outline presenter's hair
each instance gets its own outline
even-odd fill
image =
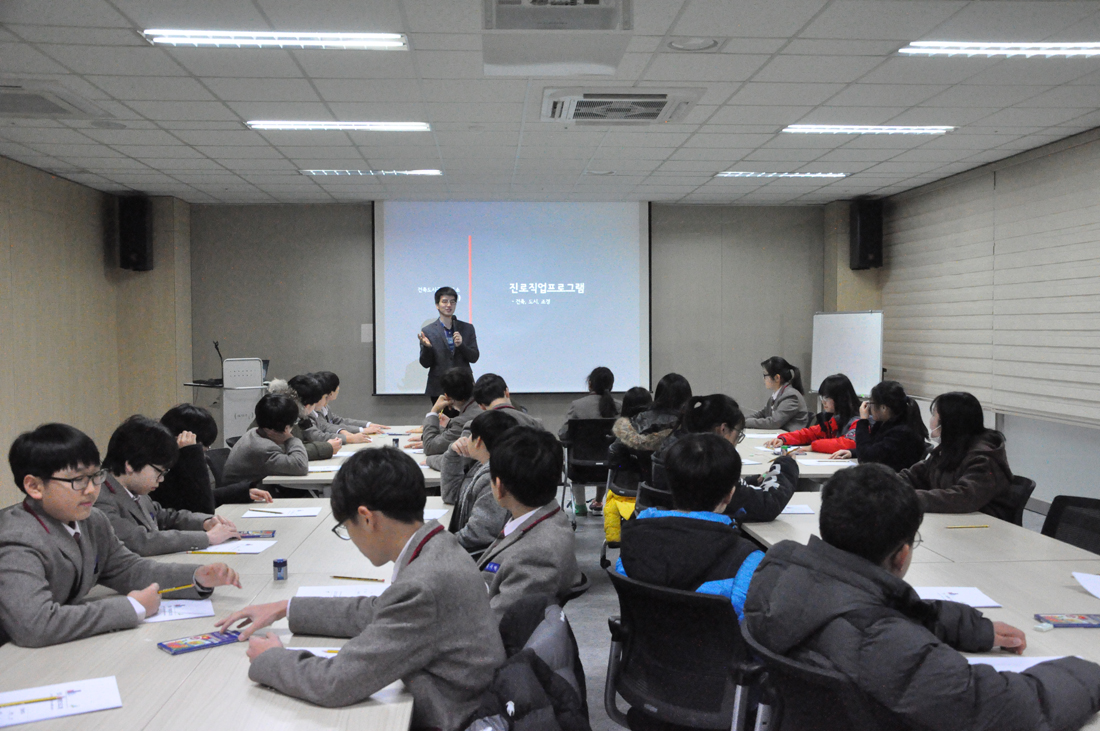
[[[319,402],[327,393],[319,380],[309,374],[302,374],[293,377],[288,382],[289,386],[295,393],[298,399],[303,406],[313,405]]]
[[[736,401],[725,394],[715,394],[707,396],[695,397],[690,399],[685,406],[682,418],[682,425],[688,432],[695,433],[712,432],[724,425],[732,430],[743,431],[745,427],[745,418]]]
[[[858,417],[861,402],[853,386],[847,376],[843,374],[835,374],[827,377],[821,382],[818,391],[820,397],[832,399],[834,403],[835,413],[838,430],[842,431],[851,419]]]
[[[665,456],[666,473],[674,507],[678,510],[691,511],[713,511],[733,490],[740,476],[742,463],[736,448],[730,442],[714,433],[688,434],[677,440]]]
[[[340,380],[336,373],[329,371],[321,371],[310,374],[321,383],[325,395],[335,392],[340,386]]]
[[[179,449],[175,438],[163,424],[141,415],[133,415],[116,428],[109,441],[107,451],[102,463],[104,468],[117,476],[125,473],[127,463],[135,473],[150,464],[163,469],[170,469],[178,459]]]
[[[902,418],[911,429],[923,438],[927,439],[928,433],[916,401],[907,395],[899,382],[895,381],[882,381],[873,388],[870,395],[872,403],[890,408],[894,418]]]
[[[983,435],[988,431],[984,424],[984,416],[981,405],[975,396],[967,392],[949,392],[936,397],[930,407],[938,416],[940,431],[940,443],[932,453],[934,459],[940,460],[940,468],[953,472],[963,461],[976,437]]]
[[[562,475],[563,451],[561,444],[555,436],[544,430],[521,426],[515,426],[502,435],[493,448],[490,463],[491,480],[501,479],[502,487],[524,506],[535,508],[543,506],[554,500]]]
[[[764,361],[760,364],[767,374],[772,377],[779,376],[781,384],[789,384],[800,393],[804,394],[805,392],[802,382],[800,369],[790,364],[783,358],[779,356],[773,356]]]
[[[473,394],[476,403],[482,406],[487,406],[494,401],[504,397],[508,388],[504,379],[499,375],[490,373],[486,373],[477,379],[474,385]]]
[[[474,382],[472,374],[467,368],[455,367],[446,371],[442,376],[440,381],[443,392],[453,400],[459,402],[466,402],[473,394]]]
[[[448,286],[439,288],[435,291],[434,296],[435,303],[438,304],[443,296],[450,296],[458,300],[458,294],[455,289]]]
[[[216,439],[218,434],[217,423],[209,411],[202,407],[186,403],[181,403],[168,410],[161,418],[160,422],[175,436],[185,431],[189,431],[195,434],[198,441],[206,447],[210,447]]]
[[[692,395],[691,386],[685,377],[677,373],[669,373],[660,379],[654,392],[654,397],[652,408],[657,408],[680,411]]]
[[[75,427],[58,423],[47,423],[19,435],[13,442],[9,450],[8,461],[17,487],[25,493],[24,481],[25,475],[32,475],[45,480],[61,470],[98,467],[100,463],[100,454],[93,440]]]
[[[609,368],[601,366],[596,368],[587,376],[587,384],[589,391],[600,396],[599,413],[602,418],[609,418],[617,416],[619,411],[614,399],[610,393],[614,385],[614,374]]]
[[[822,488],[819,526],[822,539],[832,546],[862,557],[876,564],[881,564],[903,546],[912,544],[922,521],[922,510],[913,488],[899,477],[895,471],[885,465],[872,463],[840,470]]]
[[[360,506],[382,513],[389,518],[404,523],[422,522],[426,498],[425,482],[422,470],[413,458],[398,449],[386,447],[379,449],[362,450],[349,457],[333,479],[330,503],[334,519],[341,523],[356,517]]]
[[[624,394],[621,413],[622,417],[630,418],[648,409],[653,400],[650,391],[644,387],[638,386],[630,389]]]
[[[294,398],[286,394],[275,394],[269,393],[261,398],[255,408],[257,426],[277,432],[283,432],[287,426],[293,426],[299,419],[299,406]]]
[[[480,439],[488,451],[492,454],[494,446],[503,434],[517,425],[516,420],[506,412],[497,410],[483,412],[474,418],[469,425],[471,436]]]

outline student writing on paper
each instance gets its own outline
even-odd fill
[[[147,616],[155,615],[160,605],[159,589],[195,585],[171,594],[173,599],[198,599],[208,597],[216,586],[240,585],[238,574],[221,562],[204,566],[157,562],[132,553],[119,541],[106,515],[93,507],[107,474],[101,469],[99,451],[88,436],[66,424],[47,424],[20,435],[12,444],[7,458],[17,486],[26,496],[23,502],[0,511],[0,644],[11,641],[20,646],[34,647],[62,643],[105,632],[135,627]],[[96,584],[102,584],[123,595],[85,602],[85,597]]]
[[[831,454],[841,450],[853,450],[856,446],[855,437],[856,427],[860,418],[859,412],[861,403],[849,379],[843,373],[825,377],[818,390],[823,412],[819,417],[817,424],[799,430],[781,434],[775,439],[767,441],[764,446],[772,448],[783,446],[809,446],[811,451]]]
[[[491,613],[486,589],[466,551],[437,521],[423,521],[425,498],[424,478],[415,460],[400,451],[389,447],[359,451],[348,459],[332,483],[331,503],[337,536],[351,541],[374,566],[395,562],[392,584],[378,597],[334,598],[298,598],[248,607],[217,622],[222,629],[245,623],[240,639],[249,641],[250,678],[289,695],[328,707],[357,704],[400,678],[413,697],[412,727],[457,731],[477,707],[480,696],[505,658],[499,631]],[[273,632],[263,636],[252,633],[285,616],[293,633],[351,638],[333,658],[321,659],[306,651],[287,651]]]
[[[895,381],[882,381],[872,389],[870,400],[861,404],[855,437],[856,448],[836,451],[830,459],[846,459],[857,458],[860,463],[880,463],[900,472],[924,458],[928,432],[923,422],[918,404],[906,394],[901,384]]]
[[[537,595],[554,597],[558,601],[584,580],[576,560],[574,531],[555,498],[562,472],[563,450],[557,438],[548,432],[528,427],[513,427],[494,444],[490,468],[493,493],[497,500],[512,515],[498,537],[479,558],[478,566],[488,587],[491,607],[498,622],[510,606],[525,597]]]
[[[917,497],[926,513],[966,513],[980,511],[1008,521],[1014,521],[1015,508],[1008,502],[1013,476],[1007,460],[1004,434],[985,428],[981,404],[973,395],[965,392],[951,392],[938,396],[931,404],[931,436],[941,441],[928,458],[901,472],[901,477],[917,490]]]
[[[764,385],[772,394],[762,409],[747,416],[746,427],[757,429],[778,429],[789,431],[804,428],[809,424],[811,416],[805,402],[800,370],[779,356],[774,356],[762,362]]]
[[[772,546],[754,575],[745,604],[744,628],[756,641],[776,653],[804,663],[831,668],[848,677],[872,701],[893,715],[898,727],[928,729],[995,729],[1002,731],[1076,728],[1100,707],[1100,665],[1071,657],[1037,665],[1022,673],[998,672],[988,665],[970,665],[959,652],[986,652],[998,647],[1021,654],[1027,645],[1023,632],[1009,625],[985,619],[980,611],[951,601],[922,601],[904,579],[917,544],[922,512],[914,490],[885,465],[871,464],[840,471],[823,487],[819,520],[821,538],[811,537],[807,546],[788,540]]]
[[[736,401],[722,393],[707,396],[694,397],[685,405],[680,425],[666,441],[662,449],[653,459],[652,482],[656,489],[669,491],[666,462],[667,451],[683,436],[694,433],[714,433],[736,447],[743,439],[745,419]],[[739,486],[727,506],[726,514],[739,522],[768,522],[774,520],[788,503],[797,487],[799,476],[799,466],[792,457],[784,455],[777,458],[770,464],[766,472],[758,476],[739,478]]]
[[[449,529],[463,547],[472,552],[480,552],[495,540],[511,515],[495,499],[491,485],[490,464],[493,447],[508,430],[516,426],[515,421],[506,414],[498,411],[488,411],[480,414],[469,423],[470,437],[461,437],[452,444],[444,455],[440,481],[441,494],[445,502],[454,504]],[[474,459],[474,466],[464,473],[463,466],[470,459]]]
[[[268,393],[259,400],[255,408],[255,427],[249,429],[234,445],[225,464],[225,476],[228,481],[262,481],[264,477],[275,475],[307,475],[309,458],[301,440],[293,435],[293,427],[299,419],[299,407],[296,401],[288,395]]]
[[[329,432],[353,434],[358,433],[368,435],[381,433],[390,428],[389,426],[351,418],[338,416],[332,409],[332,403],[338,398],[340,391],[340,380],[336,373],[329,371],[319,371],[312,374],[321,384],[324,391],[324,397],[319,407],[312,416],[315,425]]]
[[[179,451],[176,440],[163,424],[136,414],[122,423],[111,436],[102,466],[108,471],[106,482],[95,505],[108,517],[117,536],[132,551],[143,557],[206,548],[240,536],[233,523],[220,516],[164,507],[150,497],[166,474],[176,463]]]
[[[688,434],[674,444],[664,458],[674,509],[648,508],[623,525],[620,557],[615,568],[619,573],[647,583],[682,590],[721,595],[729,598],[740,619],[747,590],[754,571],[765,555],[751,542],[741,537],[731,518],[725,513],[736,492],[742,462],[733,444],[715,433]]]
[[[564,441],[567,435],[569,420],[580,419],[603,419],[619,417],[621,405],[611,394],[615,379],[612,371],[606,367],[600,366],[593,369],[586,379],[587,395],[571,402],[558,433],[559,439]],[[604,486],[598,486],[596,498],[587,505],[596,514],[603,510]],[[585,503],[584,485],[576,482],[572,487],[575,505]]]

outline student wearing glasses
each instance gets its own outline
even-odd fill
[[[174,599],[199,599],[209,597],[215,586],[240,585],[238,574],[221,562],[204,566],[158,562],[135,555],[118,540],[107,517],[94,507],[107,473],[100,468],[100,453],[90,438],[75,428],[64,424],[47,424],[20,435],[12,444],[8,459],[17,486],[26,496],[22,502],[0,511],[0,645],[10,641],[20,646],[37,647],[72,641],[100,633],[135,627],[160,609],[160,589],[180,588],[164,596]],[[99,583],[119,593],[86,603],[82,600]]]
[[[762,362],[764,385],[772,393],[763,408],[746,417],[746,427],[756,429],[779,429],[783,431],[792,431],[804,428],[809,425],[812,416],[806,406],[800,370],[779,356],[773,356]]]
[[[332,484],[331,504],[337,537],[350,541],[375,567],[394,562],[392,582],[378,597],[338,598],[297,598],[248,607],[217,622],[222,629],[243,625],[240,640],[248,642],[249,678],[288,695],[330,708],[358,704],[399,678],[413,697],[412,728],[463,729],[505,658],[503,645],[479,571],[459,542],[435,520],[424,521],[425,492],[423,472],[411,457],[392,447],[358,451],[341,467]],[[285,649],[275,633],[259,634],[257,630],[287,616],[292,633],[350,638],[333,658],[318,658],[308,652]]]
[[[459,321],[454,315],[458,300],[458,293],[452,287],[441,287],[433,294],[439,315],[438,319],[424,326],[417,334],[420,345],[419,360],[421,366],[429,369],[425,392],[434,404],[443,392],[442,377],[450,368],[460,367],[471,372],[470,364],[477,362],[480,356],[474,326],[470,323]]]
[[[100,493],[96,505],[108,518],[116,534],[126,547],[143,557],[206,548],[240,536],[234,524],[220,516],[162,507],[149,496],[159,486],[165,475],[178,459],[179,451],[176,438],[162,424],[146,417],[135,415],[123,422],[112,435],[103,464],[108,473],[105,488]]]

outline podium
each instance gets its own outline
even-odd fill
[[[189,382],[184,384],[193,388],[193,403],[210,411],[219,427],[219,438],[213,446],[225,446],[225,440],[243,435],[255,416],[255,406],[266,391],[263,360],[258,358],[234,358],[223,360],[222,383]]]

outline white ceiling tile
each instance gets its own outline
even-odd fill
[[[270,143],[260,133],[245,129],[239,131],[182,131],[175,133],[178,138],[187,144],[199,146],[251,146],[256,145],[265,146]],[[150,142],[133,142],[130,144],[157,144]],[[95,137],[95,132],[89,134]]]
[[[820,104],[845,88],[845,84],[821,83],[763,83],[749,82],[742,87],[730,101],[731,105],[813,105]]]
[[[653,131],[642,132],[621,130],[616,128],[609,131],[602,145],[629,147],[635,146],[658,147],[676,147],[684,143],[690,136],[685,133],[672,134],[659,131],[660,127]]]
[[[299,30],[349,32],[402,32],[401,17],[398,0],[372,0],[368,4],[355,0],[325,0],[322,11],[318,3],[303,3],[296,0],[257,0],[257,4],[269,19],[274,29],[285,31]]]
[[[874,125],[883,124],[892,119],[906,109],[899,107],[890,107],[820,106],[796,121],[802,124],[835,124]]]
[[[212,101],[216,98],[197,81],[191,78],[175,76],[107,76],[89,75],[87,79],[115,99],[123,101],[145,100],[168,101]]]
[[[1096,12],[1096,4],[1092,2],[1071,2],[1054,0],[1023,2],[999,0],[986,0],[982,2],[972,2],[928,35],[928,40],[981,41],[1038,41],[1067,28]],[[1079,35],[1073,40],[1083,40]],[[922,39],[914,35],[913,40]]]
[[[690,148],[686,147],[677,150],[667,159],[671,160],[694,161],[710,161],[720,165],[724,162],[736,161],[753,150],[749,148],[733,149],[726,148],[722,149],[708,148]]]
[[[685,9],[675,26],[674,35],[705,35],[781,37],[793,35],[812,18],[826,4],[825,0],[772,0],[768,2],[727,2],[720,0],[693,0]]]
[[[617,160],[630,159],[635,160],[660,161],[668,158],[669,154],[673,151],[672,148],[654,148],[636,147],[632,148],[608,147],[595,150],[592,157],[593,163],[598,160]]]
[[[949,85],[959,83],[995,65],[997,61],[989,59],[971,58],[936,58],[902,57],[890,57],[860,80],[861,83],[878,84],[920,84]]]
[[[1010,85],[1059,85],[1100,70],[1100,59],[1029,59],[1012,58],[1001,60],[967,79],[967,84]]]
[[[783,49],[783,54],[800,55],[823,56],[841,55],[852,56],[878,56],[883,57],[891,55],[897,51],[904,43],[897,41],[881,41],[864,39],[858,40],[832,40],[801,38],[794,38]]]
[[[493,78],[495,79],[466,79],[456,83],[452,80],[425,79],[420,86],[424,99],[434,103],[451,103],[496,102],[523,103],[529,82],[522,80]]]
[[[756,54],[770,54],[778,52],[789,42],[787,38],[735,37],[730,39],[720,48],[719,53]]]
[[[53,74],[66,73],[67,69],[44,54],[28,45],[17,43],[0,43],[0,67],[5,75],[31,73],[49,73]]]
[[[646,80],[653,81],[700,82],[713,81],[724,82],[746,80],[764,64],[770,57],[762,55],[738,54],[703,54],[699,55],[681,54],[657,54],[645,75]]]
[[[1065,85],[1030,97],[1021,101],[1015,102],[1015,106],[1022,107],[1043,107],[1047,108],[1068,107],[1076,107],[1080,108],[1089,107],[1095,108],[1100,105],[1100,87],[1096,86],[1072,85]],[[1010,88],[997,86],[996,89]]]
[[[420,52],[380,52],[364,54],[337,52],[322,50],[310,50],[306,51],[294,51],[293,54],[309,77],[335,79],[416,79],[412,56]],[[300,75],[296,73],[279,75]]]
[[[151,46],[118,47],[65,45],[44,45],[39,47],[42,51],[61,64],[80,74],[135,76],[157,75],[162,76],[179,76],[187,73],[164,49]]]
[[[888,124],[899,125],[944,125],[960,127],[976,122],[987,116],[995,109],[982,107],[943,107],[921,106],[901,112],[888,120]]]
[[[482,53],[474,51],[415,51],[415,62],[422,79],[477,79],[482,77],[484,72]]]
[[[245,102],[227,102],[222,108],[228,108],[229,113],[225,118],[239,121],[280,119],[285,120],[326,120],[332,118],[328,106],[320,102],[254,101]]]
[[[996,112],[982,119],[981,124],[986,126],[1005,127],[1039,127],[1056,125],[1077,117],[1091,110],[1070,108],[1021,108],[1017,107]]]
[[[204,84],[222,101],[235,102],[318,102],[320,98],[310,82],[306,79],[296,78],[264,79],[210,78],[204,80]]]
[[[168,51],[175,60],[189,72],[199,77],[250,78],[300,78],[302,73],[289,51],[278,49],[193,48],[174,47]],[[333,52],[333,56],[341,56],[341,52]]]
[[[106,28],[45,25],[9,25],[5,28],[29,43],[50,44],[118,46],[148,46],[147,41],[134,30],[127,28]]]
[[[162,172],[173,173],[177,171],[192,171],[196,170],[224,172],[227,168],[218,162],[208,158],[150,158],[141,160],[142,163]]]
[[[405,30],[410,32],[465,33],[478,33],[482,31],[482,4],[477,0],[450,0],[442,4],[436,0],[400,0],[409,24]]]
[[[672,23],[676,18],[685,2],[684,0],[634,0],[634,32],[643,35],[657,35],[662,36],[669,32]]]
[[[477,33],[408,33],[410,47],[413,51],[430,50],[457,51],[482,51],[482,45],[481,35]]]
[[[922,102],[922,106],[931,107],[987,107],[991,108],[1011,106],[1036,95],[1050,87],[1025,85],[1013,86],[1004,85],[998,86],[989,86],[967,83],[954,86]]]
[[[204,145],[196,145],[193,149],[202,154],[219,159],[249,158],[254,159],[274,159],[282,157],[279,150],[266,144],[259,145],[214,145],[210,146]]]
[[[966,2],[948,2],[941,0],[908,0],[904,2],[882,2],[878,0],[834,0],[800,35],[805,38],[893,39],[901,41],[909,41],[920,37],[966,6]]]
[[[411,79],[330,79],[318,78],[313,81],[324,100],[330,102],[417,102],[421,102],[421,93],[416,81]]]
[[[0,23],[39,25],[125,27],[129,24],[105,0],[52,0],[48,2],[0,2]]]
[[[31,128],[0,125],[0,139],[22,143],[49,143],[82,144],[90,141],[82,133],[64,128]]]
[[[748,106],[737,104],[731,104],[718,111],[711,120],[715,124],[738,125],[742,124],[765,125],[774,125],[776,133],[784,126],[798,122],[815,107],[809,106]]]
[[[166,101],[132,101],[127,103],[133,110],[151,120],[158,121],[183,120],[207,120],[230,121],[238,120],[238,116],[225,105],[219,102],[188,102]]]
[[[829,99],[827,103],[831,106],[886,106],[899,107],[917,105],[948,88],[946,85],[892,84],[870,84],[856,83],[848,86],[841,92]]]
[[[759,149],[745,156],[742,162],[747,163],[757,161],[780,161],[799,162],[806,163],[817,157],[816,151],[810,152],[803,150],[767,149]]]
[[[827,152],[816,161],[820,163],[835,162],[845,162],[849,161],[858,162],[879,162],[888,159],[894,155],[893,151],[868,149],[843,148]]]
[[[825,57],[782,55],[774,58],[754,77],[754,81],[789,82],[851,82],[863,76],[882,63],[878,57],[854,56],[835,56]]]
[[[895,162],[956,162],[969,156],[967,151],[959,150],[953,150],[917,149],[903,152],[892,159]]]
[[[708,148],[754,148],[768,142],[775,134],[740,134],[736,133],[722,134],[708,134],[696,134],[684,143],[685,147]]]
[[[459,103],[455,102],[446,104],[427,104],[427,121],[434,122],[440,121],[463,122],[511,122],[517,124],[522,120],[523,105],[518,103],[492,103],[488,102],[470,103]]]

